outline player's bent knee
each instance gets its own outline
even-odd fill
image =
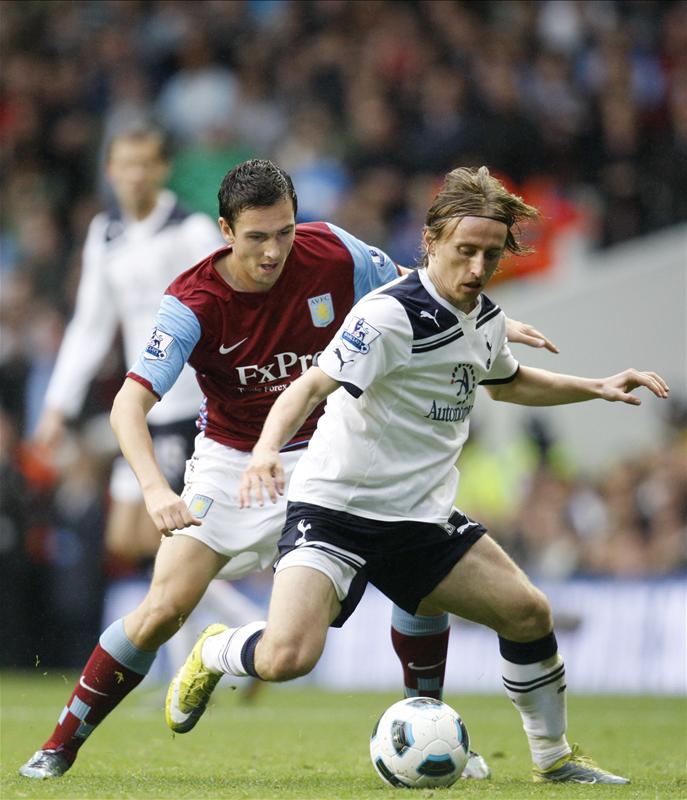
[[[256,653],[256,668],[258,673],[263,680],[278,682],[291,680],[308,674],[314,667],[319,659],[320,651],[310,647],[306,643],[292,642],[288,643],[284,642],[266,647],[260,647]]]
[[[127,632],[134,645],[145,650],[155,649],[163,644],[175,635],[184,623],[189,613],[185,607],[168,599],[164,602],[151,602],[148,598],[128,619],[126,626]]]
[[[506,637],[519,641],[533,641],[546,635],[552,630],[553,624],[551,608],[548,600],[542,592],[531,585],[528,591],[522,594],[514,608],[509,623],[509,630]]]

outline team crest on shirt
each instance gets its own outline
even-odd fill
[[[379,331],[363,319],[355,316],[350,319],[346,329],[342,332],[341,337],[344,345],[349,351],[362,354],[367,354],[373,341],[381,335]]]
[[[174,337],[162,331],[158,327],[154,327],[151,337],[144,350],[143,357],[150,360],[163,360],[167,358],[169,348],[174,341]]]
[[[474,367],[468,363],[459,363],[451,371],[450,384],[454,388],[456,400],[451,404],[442,404],[434,400],[424,417],[428,419],[441,422],[462,422],[469,417],[474,405],[474,398],[477,382]]]
[[[456,390],[456,396],[459,402],[464,402],[473,395],[476,384],[476,378],[474,369],[472,365],[468,363],[462,363],[455,366],[452,371],[450,383]]]
[[[308,305],[312,320],[314,326],[319,328],[328,326],[334,319],[334,310],[332,297],[330,293],[326,293],[315,297],[308,298]]]

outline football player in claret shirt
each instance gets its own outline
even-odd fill
[[[80,746],[110,711],[142,680],[153,662],[157,649],[178,630],[218,573],[233,579],[270,566],[277,556],[276,545],[284,522],[285,500],[265,508],[241,509],[238,500],[239,483],[267,414],[278,395],[313,365],[355,302],[404,272],[383,253],[329,223],[295,224],[297,201],[290,177],[269,161],[252,159],[227,173],[219,190],[220,230],[226,244],[173,281],[162,299],[151,338],[130,371],[113,404],[111,420],[120,445],[141,486],[148,512],[162,536],[149,591],[139,608],[105,629],[50,737],[20,771],[29,778],[59,777],[73,764]],[[156,459],[145,416],[172,387],[187,363],[193,368],[204,397],[194,454],[188,463],[181,497],[171,488]],[[448,616],[440,612],[417,617],[395,607],[392,618],[392,639],[404,667],[405,693],[441,696],[448,637]],[[188,712],[173,693],[168,698],[166,720],[175,732],[187,732],[195,723],[209,694],[205,686]],[[289,475],[315,430],[322,408],[312,409],[282,451]],[[555,349],[537,330],[513,321],[508,329],[512,338],[527,344]],[[488,766],[474,753],[466,769],[474,777],[488,777]],[[202,635],[210,637],[216,625]]]
[[[224,244],[215,221],[205,214],[187,211],[174,193],[163,187],[169,172],[169,149],[165,131],[150,121],[138,120],[117,129],[106,144],[106,174],[112,193],[112,205],[92,219],[83,251],[81,275],[75,308],[62,342],[33,438],[50,453],[60,447],[65,431],[65,421],[79,414],[89,385],[103,362],[110,357],[117,329],[121,328],[127,363],[133,363],[150,332],[150,327],[165,289],[184,269]],[[202,396],[192,368],[186,366],[162,401],[150,410],[148,423],[158,463],[173,490],[182,491],[186,462],[193,452],[197,418]],[[157,550],[161,536],[147,513],[138,480],[123,457],[115,459],[110,481],[105,543],[107,551],[146,571]],[[235,624],[252,619],[260,609],[225,581],[211,581],[198,611],[203,616],[235,617]],[[192,626],[186,626],[170,643],[169,661],[178,667],[195,639]]]
[[[494,399],[530,405],[555,405],[595,399],[639,405],[633,390],[643,386],[660,399],[670,391],[659,374],[630,369],[603,379],[583,378],[520,366],[507,346],[505,314],[482,293],[505,251],[519,252],[518,223],[537,217],[537,210],[521,201],[483,168],[452,170],[429,210],[424,231],[425,267],[367,295],[352,308],[317,362],[279,397],[269,414],[240,488],[241,503],[279,499],[284,489],[281,447],[326,398],[326,410],[290,481],[286,524],[280,542],[268,619],[234,629],[216,630],[189,659],[171,685],[177,689],[177,702],[193,702],[191,688],[210,684],[205,675],[251,675],[278,682],[304,675],[313,668],[322,652],[329,625],[342,625],[355,608],[369,580],[408,614],[453,613],[492,628],[498,634],[505,691],[521,716],[533,760],[535,781],[624,784],[629,780],[603,770],[567,743],[565,666],[558,652],[549,602],[482,527],[454,507],[458,478],[455,462],[468,435],[469,420],[480,384]]]

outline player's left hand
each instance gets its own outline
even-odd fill
[[[603,399],[612,402],[622,402],[637,406],[641,405],[641,400],[630,392],[635,389],[643,386],[650,390],[654,395],[662,399],[667,398],[670,390],[664,379],[656,373],[648,371],[642,372],[631,368],[617,374],[601,380],[600,395]]]
[[[277,503],[278,496],[283,495],[285,486],[284,473],[280,457],[278,452],[270,449],[262,450],[256,446],[252,454],[251,460],[243,474],[239,490],[239,508],[250,507],[253,497],[257,500],[260,507],[264,506],[263,487],[273,503]]]
[[[531,325],[508,318],[506,320],[506,331],[509,342],[514,343],[524,344],[534,348],[545,348],[553,353],[559,353],[559,348],[543,334]]]

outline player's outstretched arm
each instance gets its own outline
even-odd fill
[[[612,402],[622,402],[632,405],[641,405],[641,400],[630,392],[644,386],[657,397],[663,399],[667,398],[669,391],[667,383],[655,372],[630,369],[609,377],[595,379],[566,375],[529,367],[521,367],[515,379],[508,383],[492,385],[486,387],[493,399],[524,405],[543,406],[581,402],[594,399],[602,399]]]
[[[182,499],[171,489],[156,460],[152,441],[145,417],[158,399],[145,386],[127,377],[114,400],[110,420],[122,452],[136,475],[142,490],[147,510],[157,529],[164,536],[170,535],[172,531],[185,528],[191,525],[202,525],[201,521],[191,515]]]
[[[535,348],[545,348],[551,352],[556,354],[560,352],[557,346],[543,334],[532,325],[508,318],[506,318],[506,327],[507,337],[510,343],[517,343],[526,345]]]
[[[341,385],[317,367],[312,367],[295,381],[278,398],[272,407],[265,421],[260,437],[253,450],[251,459],[243,475],[239,491],[239,507],[249,507],[254,497],[260,506],[264,506],[263,487],[274,504],[284,490],[284,476],[279,453],[281,447],[289,441],[314,409],[330,394]]]

